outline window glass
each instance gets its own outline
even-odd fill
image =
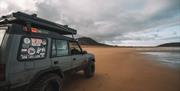
[[[69,51],[68,50],[68,45],[67,41],[63,40],[56,40],[56,46],[57,52],[57,56],[63,56],[68,55]]]
[[[81,54],[81,49],[78,44],[77,42],[71,42],[69,43],[71,54]]]
[[[52,55],[53,57],[56,56],[56,45],[55,40],[52,40]]]
[[[20,54],[18,58],[20,59],[18,60],[22,60],[35,59],[45,58],[46,54],[47,47],[47,43],[48,43],[46,39],[44,38],[35,38],[27,37],[23,37],[21,41],[20,50],[19,54],[20,52]]]

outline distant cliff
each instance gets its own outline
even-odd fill
[[[177,43],[168,43],[159,45],[158,47],[180,47],[180,42],[175,42]]]
[[[104,44],[100,43],[89,37],[82,37],[78,38],[78,40],[79,44],[84,45],[96,45],[109,46],[109,45]]]

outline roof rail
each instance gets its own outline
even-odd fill
[[[30,26],[37,26],[47,28],[51,29],[49,30],[55,32],[56,32],[60,34],[68,35],[70,34],[74,35],[72,34],[77,34],[77,30],[70,28],[66,25],[63,25],[52,22],[38,17],[37,16],[36,14],[30,15],[27,14],[22,12],[16,12],[9,15],[3,16],[0,18],[0,23],[4,22],[11,23],[21,23],[25,24],[27,23],[32,25]]]

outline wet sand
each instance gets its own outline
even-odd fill
[[[89,79],[85,78],[82,72],[72,75],[65,80],[64,83],[64,91],[180,91],[180,71],[171,69],[161,64],[156,61],[150,61],[153,59],[147,58],[142,54],[138,54],[135,49],[131,48],[123,48],[99,47],[95,48],[97,47],[90,48],[92,47],[86,47],[88,48],[84,48],[89,52],[94,53],[96,57],[96,73],[94,77]]]

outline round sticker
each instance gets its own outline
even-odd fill
[[[29,38],[24,38],[24,43],[26,44],[30,44],[30,42],[31,42]]]
[[[44,45],[46,45],[46,40],[43,40],[42,43]]]
[[[34,55],[36,52],[36,50],[32,47],[31,46],[28,50],[28,54],[30,55]]]

